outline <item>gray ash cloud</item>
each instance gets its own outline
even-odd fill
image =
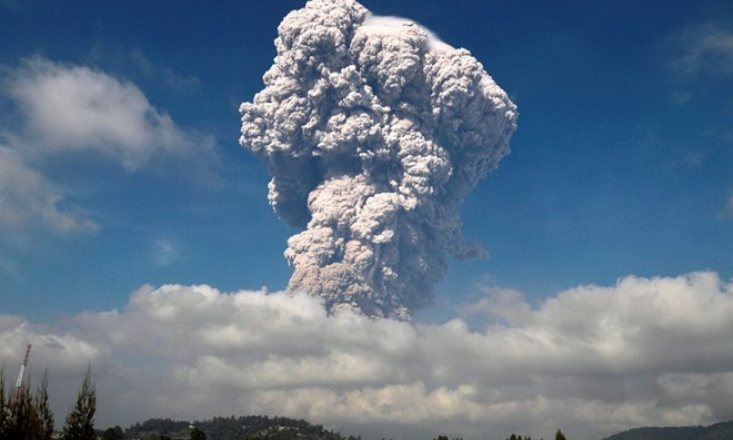
[[[369,316],[409,319],[410,312],[432,300],[434,283],[445,277],[448,255],[463,259],[486,256],[482,246],[463,242],[459,217],[462,201],[509,151],[509,140],[516,127],[517,112],[514,104],[468,50],[453,48],[424,28],[403,18],[375,16],[354,0],[314,0],[287,15],[279,27],[274,63],[264,76],[265,88],[239,107],[242,115],[241,145],[265,162],[271,177],[268,200],[278,215],[289,225],[303,230],[289,239],[285,257],[294,269],[288,288],[293,291],[304,291],[323,298],[330,312],[349,307]]]

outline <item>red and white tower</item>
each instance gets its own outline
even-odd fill
[[[28,343],[23,362],[21,365],[20,371],[14,388],[12,392],[9,404],[14,404],[20,396],[22,388],[23,381],[25,370],[28,364],[31,346],[32,345]]]

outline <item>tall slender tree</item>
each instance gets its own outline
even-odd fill
[[[5,399],[5,383],[4,364],[0,369],[0,440],[4,440],[6,438],[5,435],[7,415],[7,407]]]
[[[39,434],[40,440],[50,440],[54,430],[54,420],[53,413],[50,408],[48,392],[48,372],[46,369],[38,387],[34,400],[35,411],[39,420],[40,429]]]
[[[74,407],[67,417],[63,430],[63,440],[96,440],[96,435],[94,429],[94,417],[96,409],[96,390],[91,378],[91,369],[88,368],[82,383],[82,387],[78,395],[76,403]]]

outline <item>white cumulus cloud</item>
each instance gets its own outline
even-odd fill
[[[593,438],[635,426],[699,424],[732,418],[733,396],[733,284],[708,271],[675,277],[644,278],[629,276],[610,286],[581,286],[561,293],[536,306],[528,305],[519,292],[494,288],[470,309],[474,318],[486,312],[483,329],[474,329],[461,319],[431,325],[369,319],[347,310],[328,316],[321,301],[308,295],[246,291],[225,293],[209,286],[164,285],[158,288],[146,286],[133,293],[125,309],[103,313],[91,312],[70,318],[63,324],[35,324],[16,316],[0,316],[0,356],[10,366],[29,340],[35,345],[31,364],[35,372],[48,366],[53,386],[69,391],[55,396],[57,406],[73,400],[73,372],[78,379],[90,361],[100,390],[99,424],[124,424],[151,417],[197,418],[233,414],[275,414],[299,417],[370,437],[385,436],[426,437],[447,433],[468,438],[502,437],[514,431],[548,439],[558,427],[578,438]]]
[[[7,78],[4,86],[22,114],[24,130],[19,134],[23,140],[22,148],[37,156],[47,156],[59,153],[77,151],[94,152],[108,157],[131,170],[141,167],[156,155],[177,156],[192,154],[195,148],[210,147],[213,140],[195,136],[179,128],[168,114],[154,108],[140,89],[132,83],[118,79],[106,73],[84,66],[59,64],[39,57],[27,61]]]
[[[76,202],[74,195],[53,182],[47,175],[62,156],[74,160],[81,154],[104,159],[120,165],[127,173],[145,168],[156,171],[167,166],[173,168],[185,178],[195,180],[202,176],[212,177],[209,168],[215,163],[214,138],[179,127],[168,114],[155,108],[136,85],[90,67],[52,62],[43,58],[32,58],[15,67],[5,67],[0,78],[0,101],[7,111],[0,119],[0,208],[0,232],[11,234],[37,226],[63,233],[83,233],[96,231],[99,226],[82,213],[83,209],[69,206]]]

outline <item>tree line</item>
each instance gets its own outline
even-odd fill
[[[527,436],[523,438],[521,435],[511,434],[511,436],[506,440],[532,440],[531,436]],[[565,436],[561,430],[558,430],[555,435],[555,440],[566,440]],[[540,439],[543,440],[545,439]]]
[[[164,419],[151,419],[141,424],[137,423],[124,431],[118,426],[102,431],[95,431],[94,420],[96,409],[96,389],[91,376],[91,370],[87,369],[74,406],[68,414],[60,433],[60,440],[124,440],[132,438],[142,438],[146,440],[178,440],[187,438],[191,440],[289,440],[296,438],[303,440],[362,440],[353,436],[345,437],[332,430],[327,430],[321,425],[314,425],[302,420],[297,420],[284,417],[252,416],[232,417],[217,417],[191,425],[187,422]],[[31,391],[31,386],[23,383],[18,388],[12,387],[6,395],[4,370],[0,367],[0,440],[50,440],[59,439],[55,434],[54,415],[49,405],[48,374],[44,374],[35,391]],[[532,440],[531,437],[513,434],[506,440]],[[562,431],[558,430],[554,440],[566,440]],[[442,435],[432,440],[450,440],[447,436]]]
[[[523,437],[520,435],[513,434],[505,440],[533,440],[530,436]],[[555,434],[555,440],[567,440],[565,436],[560,429]],[[446,435],[441,435],[436,438],[432,440],[450,440]],[[456,438],[452,440],[463,440],[459,438]],[[545,439],[540,439],[543,440]]]
[[[168,418],[156,418],[136,423],[123,431],[119,426],[115,427],[119,436],[102,437],[102,440],[127,440],[131,439],[150,440],[291,440],[363,440],[360,436],[345,436],[335,431],[324,428],[322,425],[312,424],[304,420],[285,417],[271,417],[263,415],[253,415],[236,417],[232,415],[228,417],[215,417],[209,420],[202,420],[193,422],[172,420]],[[532,440],[532,437],[513,434],[505,440]],[[567,440],[562,431],[558,430],[553,440]],[[450,440],[448,436],[440,435],[432,440]],[[453,438],[453,440],[463,440],[460,438]]]
[[[51,440],[55,434],[54,417],[49,404],[48,385],[48,374],[44,374],[35,391],[31,391],[31,386],[23,383],[18,387],[11,387],[6,396],[4,371],[0,368],[0,440]],[[74,406],[67,416],[61,432],[61,439],[66,440],[97,440],[94,428],[94,416],[96,409],[96,390],[91,378],[91,372],[88,368]]]

